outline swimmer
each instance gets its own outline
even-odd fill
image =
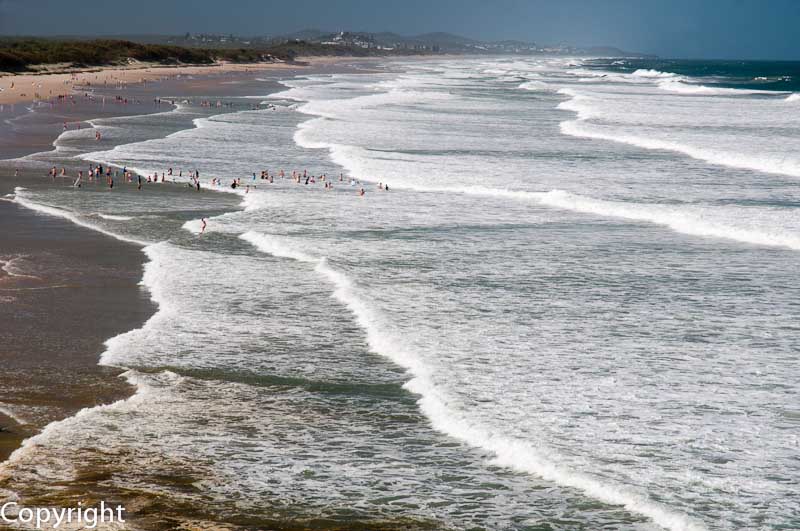
[[[204,232],[206,228],[207,224],[205,218],[201,218],[202,225],[200,233],[202,235]]]

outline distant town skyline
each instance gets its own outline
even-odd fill
[[[800,2],[792,0],[673,0],[669,2],[650,0],[609,0],[604,2],[587,0],[502,0],[494,2],[475,0],[408,0],[396,3],[347,0],[333,2],[320,0],[273,1],[265,0],[231,0],[223,3],[211,0],[171,1],[140,0],[134,3],[111,0],[84,0],[77,2],[46,0],[0,0],[0,33],[7,35],[97,35],[214,33],[246,36],[286,34],[305,29],[393,32],[408,35],[442,31],[486,41],[511,39],[555,45],[564,43],[581,47],[608,46],[666,57],[769,59],[800,60],[800,35],[795,31],[800,19]]]

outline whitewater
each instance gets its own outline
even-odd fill
[[[137,395],[52,425],[16,453],[6,467],[33,481],[69,482],[70,468],[59,468],[59,454],[76,442],[75,425],[96,425],[74,459],[115,470],[113,484],[160,492],[183,503],[211,504],[235,523],[278,513],[304,519],[435,522],[454,529],[600,528],[694,530],[777,529],[794,526],[799,508],[792,489],[797,479],[797,264],[800,248],[799,123],[785,94],[712,87],[668,72],[640,68],[628,74],[587,69],[575,58],[399,60],[372,72],[297,76],[269,95],[255,79],[248,101],[269,101],[269,108],[225,112],[181,106],[163,115],[94,120],[91,125],[120,140],[111,150],[92,151],[90,135],[64,135],[42,160],[74,153],[76,158],[154,173],[168,167],[201,168],[204,190],[228,193],[194,193],[184,184],[146,195],[19,188],[15,202],[142,246],[148,260],[142,281],[159,310],[144,326],[108,340],[101,363],[125,368]],[[179,491],[147,474],[141,462],[197,479],[195,492]],[[250,175],[262,170],[309,171],[315,184],[276,178],[273,185]],[[137,451],[138,461],[114,463],[91,451],[93,447]],[[247,190],[226,185],[238,176]]]

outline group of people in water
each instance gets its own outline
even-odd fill
[[[260,173],[253,172],[249,183],[240,177],[232,179],[229,185],[225,184],[221,178],[213,177],[210,182],[210,186],[216,189],[227,186],[234,190],[244,187],[246,194],[260,182],[272,184],[276,178],[283,180],[290,178],[295,184],[312,185],[322,181],[325,191],[333,190],[335,180],[345,186],[358,187],[357,194],[362,197],[366,195],[366,190],[361,181],[351,177],[346,179],[342,172],[337,178],[331,179],[325,173],[318,175],[311,174],[306,170],[301,171],[293,170],[290,177],[282,170],[271,174],[269,170],[261,170]],[[144,176],[130,170],[124,165],[121,170],[100,164],[90,163],[87,171],[79,170],[72,184],[76,188],[80,188],[86,183],[102,184],[103,180],[109,189],[113,189],[116,182],[137,183],[137,190],[142,190],[144,183],[158,183],[175,182],[176,175],[172,167],[160,173],[156,172]],[[188,186],[197,190],[201,191],[200,171],[196,169],[188,171]],[[49,171],[49,176],[55,181],[59,176],[63,179],[71,179],[65,167],[59,169],[54,165]],[[389,192],[389,185],[381,182],[377,184],[378,190]],[[183,171],[178,168],[177,175],[178,179],[183,180]]]
[[[251,180],[254,184],[243,183],[241,178],[233,179],[230,186],[233,190],[245,186],[245,193],[249,193],[250,189],[256,187],[258,181],[266,181],[266,183],[274,183],[275,177],[286,180],[287,176],[284,170],[280,170],[276,173],[271,174],[268,170],[261,170],[260,175],[253,171]],[[334,179],[329,178],[325,173],[318,176],[309,174],[307,170],[299,171],[294,170],[291,174],[291,179],[295,184],[311,185],[316,184],[318,181],[323,183],[323,188],[329,191],[334,189]],[[358,195],[362,196],[366,195],[366,191],[359,180],[352,178],[346,179],[341,172],[338,177],[338,183],[348,183],[352,187],[359,186]],[[217,178],[213,178],[210,184],[214,187],[224,186],[222,179]],[[389,191],[389,184],[378,183],[378,189],[384,191]]]
[[[144,176],[129,170],[125,165],[121,170],[99,164],[90,163],[84,181],[84,170],[79,170],[76,178],[71,185],[76,188],[80,188],[86,183],[102,184],[103,180],[110,190],[114,188],[115,182],[120,179],[126,183],[136,183],[138,190],[142,190],[145,183],[160,183],[176,182],[173,168],[169,168],[159,176],[158,172]],[[367,194],[362,182],[354,178],[345,178],[344,174],[340,173],[337,179],[330,179],[325,172],[317,177],[306,170],[301,171],[292,171],[290,179],[296,184],[312,185],[319,181],[324,183],[324,189],[329,191],[334,188],[334,180],[340,183],[347,183],[351,187],[358,187],[357,193],[361,198]],[[212,188],[227,186],[235,190],[244,186],[246,194],[250,192],[251,187],[255,188],[259,181],[270,184],[277,178],[283,180],[288,179],[284,170],[280,170],[276,173],[271,173],[267,170],[261,170],[259,175],[253,171],[251,182],[243,181],[241,177],[232,179],[229,186],[225,184],[221,178],[213,177],[210,182]],[[196,169],[189,171],[187,185],[197,191],[201,190],[200,172]],[[65,167],[58,168],[54,165],[49,171],[49,175],[54,182],[59,176],[63,179],[71,179]],[[203,235],[207,226],[206,218],[201,218],[201,227],[199,234]],[[382,191],[389,191],[389,185],[379,182],[376,187]],[[183,172],[180,168],[176,174],[179,179],[183,180]],[[15,170],[15,176],[19,174],[19,170]]]

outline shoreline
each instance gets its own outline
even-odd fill
[[[14,160],[47,150],[63,132],[59,125],[44,127],[39,123],[31,135],[23,135],[13,125],[0,131],[6,149],[0,151],[0,217],[6,230],[0,238],[3,242],[3,251],[0,255],[0,302],[0,317],[6,311],[10,313],[0,321],[0,339],[4,340],[6,349],[0,350],[0,357],[8,375],[15,374],[21,386],[14,387],[0,374],[0,389],[9,393],[0,392],[0,467],[30,438],[40,434],[47,425],[73,416],[82,409],[111,403],[134,396],[137,389],[119,376],[127,369],[100,365],[99,361],[108,339],[141,326],[158,311],[158,306],[140,284],[147,259],[142,246],[62,218],[44,214],[3,196],[12,195],[17,186],[44,186],[45,168],[26,168],[16,177]],[[95,250],[80,267],[89,272],[98,266],[97,256],[119,258],[112,268],[118,273],[123,272],[127,286],[134,286],[136,294],[124,295],[122,305],[137,315],[121,317],[114,300],[99,301],[103,292],[87,293],[86,300],[77,303],[84,315],[87,308],[99,311],[97,315],[86,320],[93,322],[109,314],[114,316],[102,330],[90,337],[83,332],[82,321],[73,320],[71,328],[56,327],[64,341],[54,349],[31,356],[29,351],[21,355],[30,339],[13,327],[21,298],[26,294],[42,295],[47,302],[34,305],[38,310],[24,313],[32,318],[28,328],[38,335],[37,323],[61,323],[70,312],[42,316],[43,309],[58,300],[61,307],[70,306],[80,289],[95,289],[92,278],[72,279],[65,283],[58,280],[58,266],[52,262],[46,279],[23,273],[16,275],[7,270],[11,261],[38,258],[26,244],[42,235],[50,236],[48,242],[35,251],[50,253],[63,251],[58,242],[69,242]],[[257,70],[248,64],[222,70],[215,67],[167,67],[168,72],[145,69],[129,69],[128,73],[142,74],[143,83],[131,82],[130,93],[140,96],[155,96],[157,89],[163,90],[164,82],[190,93],[194,90],[205,91],[219,74],[235,80],[236,75],[276,69],[277,64],[263,64]],[[123,107],[101,109],[79,100],[72,110],[43,108],[39,116],[58,122],[66,111],[72,113],[70,123],[86,123],[99,117],[121,117],[164,112],[161,108]],[[41,368],[50,367],[53,356],[67,359],[71,368],[77,364],[82,372],[77,381],[96,376],[89,394],[71,393]],[[59,73],[34,76],[58,83],[70,74]],[[74,330],[82,330],[81,347],[69,346],[69,339],[75,339]],[[28,418],[18,409],[44,410],[37,418]],[[117,69],[109,68],[102,71],[107,79],[116,76]],[[114,87],[102,83],[100,90],[109,97]],[[287,64],[284,68],[298,69],[310,66]],[[26,76],[1,76],[0,83],[10,78]],[[17,143],[25,144],[28,148],[20,151]],[[18,358],[25,358],[30,364],[21,363]],[[26,386],[36,390],[26,394]],[[25,371],[35,373],[26,379]],[[84,76],[98,71],[85,71]]]
[[[131,396],[135,389],[119,377],[124,370],[98,365],[99,354],[104,350],[107,339],[130,329],[131,325],[142,324],[156,309],[139,283],[145,259],[139,248],[95,231],[52,216],[46,216],[14,201],[5,200],[0,203],[0,218],[7,229],[2,236],[2,270],[0,280],[0,337],[4,346],[0,355],[5,371],[0,376],[0,465],[29,438],[38,434],[50,423],[72,416],[84,408],[110,403]],[[4,195],[20,185],[30,186],[35,177],[26,173],[16,178],[5,176],[0,180],[0,192]]]

